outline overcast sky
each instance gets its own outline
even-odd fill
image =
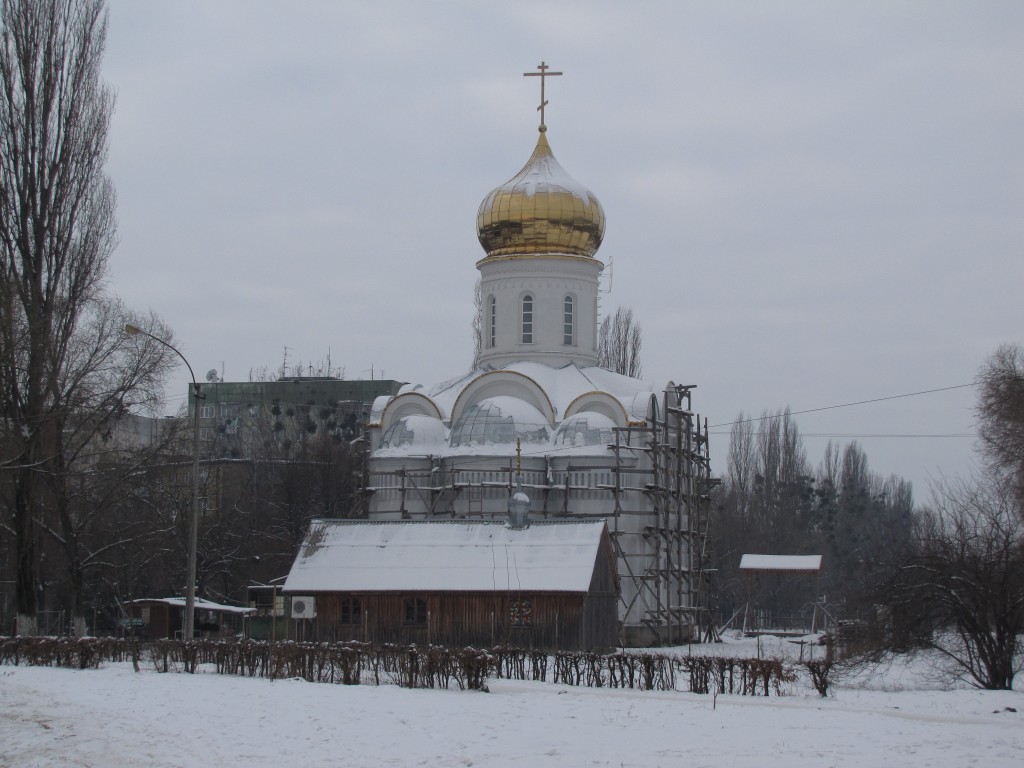
[[[696,384],[694,407],[713,426],[787,405],[796,411],[971,383],[984,358],[1003,342],[1024,342],[1024,2],[504,2],[149,2],[112,0],[104,73],[118,94],[108,167],[118,192],[120,244],[111,262],[110,286],[129,306],[161,314],[200,378],[213,367],[233,381],[288,362],[342,367],[347,378],[383,377],[430,384],[469,369],[475,262],[483,256],[474,228],[481,198],[521,169],[536,142],[538,79],[521,76],[544,60],[565,75],[548,81],[547,135],[561,166],[600,198],[607,216],[603,310],[631,305],[643,329],[644,379]],[[966,472],[972,459],[973,388],[797,416],[814,466],[828,439],[860,441],[875,472],[905,476],[925,501],[929,479]],[[178,408],[186,389],[184,367],[168,388],[168,410]],[[725,471],[727,427],[712,442],[714,470]]]

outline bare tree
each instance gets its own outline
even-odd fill
[[[70,614],[76,635],[85,632],[85,571],[97,562],[97,552],[108,546],[91,535],[95,518],[106,514],[123,484],[135,481],[131,472],[97,471],[111,462],[111,437],[123,428],[122,421],[131,413],[143,411],[153,414],[160,399],[163,379],[173,362],[166,347],[148,341],[141,344],[123,333],[124,324],[144,325],[163,338],[173,338],[171,332],[153,315],[144,319],[128,311],[117,299],[101,297],[83,306],[79,322],[68,341],[68,349],[54,389],[53,406],[49,414],[54,426],[47,484],[54,520],[45,517],[37,522],[59,544],[68,578]],[[138,464],[148,461],[161,445],[159,439],[139,450],[131,463]]]
[[[68,467],[63,430],[76,427],[70,410],[104,404],[109,415],[122,407],[122,393],[101,387],[102,372],[88,370],[90,361],[105,370],[108,353],[90,348],[86,326],[98,315],[107,260],[115,244],[115,201],[113,189],[104,171],[114,96],[99,76],[107,26],[104,0],[0,0],[0,315],[0,378],[12,524],[15,540],[18,631],[35,632],[37,564],[37,523],[67,500],[60,485]]]
[[[477,279],[474,286],[474,313],[471,325],[472,336],[474,347],[473,357],[470,370],[475,370],[478,368],[480,356],[483,348],[483,329],[484,325],[483,314],[483,301],[481,289],[481,280]]]
[[[979,435],[981,439],[983,452],[992,464],[1014,478],[1014,484],[1019,497],[1024,500],[1024,346],[1007,344],[999,347],[987,360],[978,374],[977,381],[979,386],[976,410],[979,420]]]
[[[80,637],[87,629],[87,606],[109,619],[109,609],[116,605],[116,595],[104,588],[119,580],[130,587],[128,563],[134,562],[138,567],[149,567],[172,539],[176,526],[172,515],[151,515],[154,485],[149,481],[154,467],[175,463],[175,451],[183,441],[184,420],[154,419],[124,413],[107,418],[110,409],[101,408],[73,414],[68,431],[79,439],[68,443],[57,457],[67,465],[64,473],[53,477],[54,514],[38,522],[53,547],[49,551],[61,556],[65,575],[50,590],[70,613],[73,634]],[[159,579],[159,572],[148,576]]]
[[[757,456],[755,442],[755,421],[746,417],[741,411],[732,425],[730,435],[727,470],[725,480],[728,490],[734,499],[735,511],[741,521],[748,521],[751,511],[751,503],[757,466]]]
[[[643,375],[640,355],[642,343],[641,326],[634,321],[632,308],[627,307],[619,307],[613,316],[606,316],[599,329],[598,348],[598,363],[600,367],[634,378],[639,378]]]
[[[822,590],[836,598],[846,600],[848,609],[854,613],[857,608],[868,610],[878,582],[885,577],[886,568],[905,552],[910,540],[914,507],[911,483],[895,476],[885,478],[869,470],[868,456],[858,443],[850,442],[840,452],[828,450],[818,473],[813,526],[819,537],[821,549],[827,560],[827,569],[821,581]]]
[[[925,642],[949,659],[956,671],[981,688],[1012,690],[1014,677],[1024,666],[1024,518],[1020,513],[1020,505],[1004,478],[989,476],[967,482],[950,482],[936,489],[934,510],[918,516],[914,539],[915,551],[899,565],[885,591],[894,616],[925,633]]]
[[[808,509],[811,501],[810,479],[804,447],[795,422],[788,409],[775,412],[764,411],[760,418],[752,419],[740,414],[732,426],[727,468],[719,512],[715,521],[715,556],[720,588],[720,608],[726,617],[738,607],[745,596],[747,586],[738,570],[740,556],[745,553],[763,553],[786,554],[808,551],[813,534],[809,527]],[[776,614],[795,615],[806,597],[788,580],[763,580],[753,597],[759,606]]]

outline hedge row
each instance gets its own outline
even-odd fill
[[[377,645],[353,642],[323,643],[276,642],[272,643],[244,638],[194,641],[164,640],[143,643],[119,638],[0,637],[0,664],[94,668],[104,661],[143,661],[161,672],[178,671],[193,673],[201,665],[209,665],[219,674],[272,678],[300,678],[308,681],[352,685],[364,683],[419,688],[486,690],[487,677],[542,681],[563,685],[764,696],[784,694],[784,686],[797,680],[796,668],[779,660],[720,657],[680,657],[648,652],[621,652],[606,654],[583,652],[547,652],[505,647],[486,649]],[[828,669],[822,670],[820,662],[810,662],[806,665],[814,687],[824,696],[828,689]]]

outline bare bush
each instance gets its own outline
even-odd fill
[[[1018,498],[1004,478],[988,476],[969,482],[948,483],[936,490],[934,509],[918,516],[914,536],[915,550],[896,568],[887,590],[892,615],[950,661],[958,673],[980,688],[1011,690],[1015,674],[1024,667],[1024,522]]]

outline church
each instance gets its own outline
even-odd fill
[[[484,196],[475,220],[484,256],[478,260],[480,349],[474,371],[434,385],[405,384],[396,394],[378,397],[372,406],[365,512],[369,521],[504,521],[518,483],[529,499],[530,521],[606,521],[620,587],[618,597],[619,642],[630,645],[671,644],[699,638],[709,632],[706,570],[710,479],[707,428],[691,408],[692,386],[666,382],[655,385],[599,367],[599,280],[605,265],[596,257],[605,231],[605,213],[596,195],[568,174],[555,159],[544,118],[544,77],[555,75],[543,63],[538,69],[541,82],[540,126],[534,152],[519,172]]]

